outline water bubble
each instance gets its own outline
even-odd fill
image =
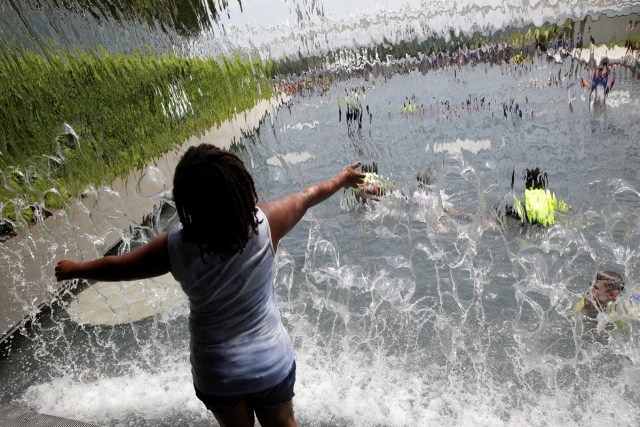
[[[55,154],[62,159],[73,157],[80,148],[80,138],[72,127],[68,123],[64,123],[59,127],[57,136],[55,138]]]

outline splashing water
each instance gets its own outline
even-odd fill
[[[592,113],[586,92],[578,90],[570,61],[555,63],[538,56],[525,66],[477,64],[386,76],[382,74],[334,81],[325,91],[295,93],[292,102],[233,148],[251,169],[261,200],[268,200],[324,178],[352,161],[377,162],[381,174],[394,180],[395,190],[372,204],[344,203],[351,193],[339,194],[313,209],[281,243],[277,257],[277,287],[283,319],[293,341],[298,365],[295,408],[300,425],[320,426],[493,425],[639,425],[640,419],[639,321],[631,316],[616,324],[604,314],[594,319],[583,318],[573,307],[598,269],[613,269],[625,274],[629,300],[637,288],[640,235],[637,221],[640,192],[637,183],[640,84],[630,72],[623,70],[603,109]],[[41,412],[106,425],[209,425],[213,420],[193,394],[188,358],[187,303],[177,295],[170,277],[122,301],[159,309],[151,315],[119,320],[120,307],[99,286],[69,290],[10,343],[0,365],[4,387],[0,402],[24,405]],[[149,201],[142,210],[153,215],[143,226],[121,201],[125,196],[106,186],[88,186],[76,201],[77,214],[58,213],[61,225],[38,236],[34,230],[10,253],[5,245],[0,255],[12,267],[3,273],[21,302],[23,288],[36,280],[53,293],[52,266],[61,254],[82,247],[87,257],[100,256],[121,240],[120,252],[138,246],[159,230],[177,225],[167,193],[169,178],[153,165],[127,190]],[[348,21],[338,7],[330,1],[314,8],[306,3],[270,10],[260,23],[251,23],[258,9],[240,13],[231,5],[230,16],[219,21],[230,40],[242,33],[237,46],[218,44],[220,50],[254,45],[265,51],[271,37],[284,41],[283,52],[291,48],[286,35],[303,26],[314,49],[342,46],[353,41]],[[518,223],[498,223],[494,208],[512,200],[511,173],[519,177],[527,167],[540,167],[548,174],[551,189],[572,207],[551,228],[523,227]],[[430,24],[424,31],[444,31],[454,18],[438,19],[419,1],[406,8],[381,8],[358,17],[371,27],[372,39],[420,27],[421,20]],[[515,24],[528,12],[514,13],[515,3],[508,3],[505,12],[494,6],[427,4],[459,19],[458,29]],[[338,114],[336,100],[356,90],[372,116],[354,130]],[[170,86],[164,114],[177,117],[193,113],[180,86]],[[90,307],[104,299],[105,323],[83,320],[76,310],[90,291],[95,292]],[[565,3],[538,2],[531,12],[533,24],[564,13]],[[203,32],[180,47],[191,54],[206,52],[214,41],[211,32]],[[34,162],[31,170],[3,171],[1,182],[45,173],[45,166]],[[47,253],[43,269],[31,272],[27,261],[37,253]],[[420,187],[415,176],[428,168],[436,177],[427,187]],[[159,46],[183,39],[166,33]],[[290,26],[276,25],[293,8]],[[83,144],[71,126],[63,134],[77,136],[68,141]],[[418,107],[409,113],[402,109],[409,100]],[[125,49],[114,40],[113,49]]]

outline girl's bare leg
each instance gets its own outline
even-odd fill
[[[215,412],[213,413],[220,426],[221,427],[253,427],[255,424],[255,419],[253,409],[248,406],[244,398],[231,410],[223,412]]]
[[[298,427],[294,416],[293,405],[291,401],[286,403],[283,403],[272,408],[266,407],[255,407],[255,413],[262,427]]]

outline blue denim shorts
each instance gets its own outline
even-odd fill
[[[244,398],[250,408],[259,407],[265,407],[272,408],[284,403],[292,401],[294,394],[294,387],[296,376],[296,364],[294,360],[291,370],[285,379],[277,385],[268,389],[258,392],[244,395],[230,396],[215,396],[207,394],[195,388],[196,396],[204,403],[208,410],[215,412],[226,412],[231,410]]]

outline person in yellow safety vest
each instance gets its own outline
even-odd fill
[[[520,53],[514,56],[514,60],[516,64],[518,64],[522,63],[525,59],[523,55],[522,50]]]
[[[555,213],[557,209],[562,213],[566,212],[567,206],[564,201],[558,201],[554,193],[550,192],[547,188],[548,181],[547,174],[541,172],[539,168],[526,170],[525,179],[525,183],[524,202],[514,195],[514,202],[511,213],[519,219],[524,224],[525,220],[531,224],[539,224],[545,226],[553,225],[555,222]],[[512,189],[514,177],[512,174]]]
[[[613,323],[620,327],[623,327],[622,318],[630,316],[637,319],[640,313],[640,295],[634,294],[629,299],[621,300],[619,299],[625,288],[624,277],[615,271],[598,271],[595,282],[589,284],[587,291],[587,296],[581,298],[574,306],[575,310],[583,313],[591,317],[596,317],[601,311],[616,318]]]
[[[520,200],[514,196],[514,208],[519,218],[523,223],[525,219],[530,223],[538,223],[544,226],[552,225],[555,221],[555,212],[557,208],[557,201],[556,196],[547,189],[535,188],[531,189],[525,189],[525,200],[524,207]]]

